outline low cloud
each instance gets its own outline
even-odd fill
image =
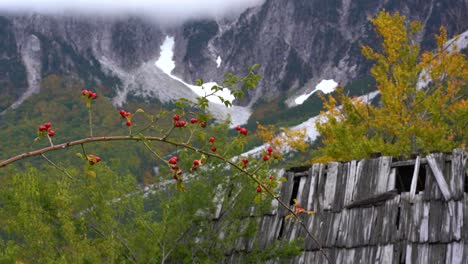
[[[79,15],[141,15],[150,17],[163,22],[166,20],[175,21],[183,21],[188,19],[204,17],[209,18],[233,15],[237,14],[249,7],[261,4],[264,0],[0,0],[0,12],[14,13],[35,12],[44,14]]]

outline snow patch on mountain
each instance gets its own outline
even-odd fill
[[[318,138],[319,134],[315,125],[316,121],[320,119],[325,122],[325,118],[319,115],[310,118],[307,120],[295,126],[288,128],[293,131],[302,130],[304,129],[306,133],[308,142],[312,142]],[[261,154],[268,147],[267,143],[262,145],[254,148],[242,154],[244,156],[250,155],[257,156]],[[379,91],[375,91],[368,94],[358,97],[358,100],[369,103],[379,94]],[[290,151],[289,147],[282,150],[284,153]]]
[[[293,101],[297,104],[295,105],[300,105],[304,103],[311,95],[318,91],[322,91],[325,95],[326,94],[333,92],[338,85],[339,84],[332,79],[328,80],[323,80],[318,84],[317,84],[315,89],[309,93],[301,95]]]
[[[175,42],[174,37],[166,36],[165,40],[161,46],[161,52],[160,57],[156,63],[156,66],[160,68],[164,72],[169,75],[172,79],[176,80],[182,83],[188,87],[199,96],[204,96],[211,93],[211,88],[214,86],[218,86],[218,84],[214,82],[209,82],[205,83],[201,86],[192,85],[187,83],[180,78],[171,74],[172,71],[175,67],[175,63],[173,60],[173,49]],[[227,100],[231,102],[235,99],[231,94],[229,89],[225,88],[224,89],[215,93],[216,96],[211,96],[207,98],[210,101],[216,103],[223,104],[217,96],[220,96]]]
[[[210,102],[209,107],[209,111],[216,119],[223,120],[229,117],[231,120],[231,127],[233,127],[247,123],[248,120],[251,114],[251,111],[249,107],[234,106],[227,108],[219,98],[218,96],[220,96],[224,99],[232,102],[235,98],[227,88],[223,88],[222,90],[218,91],[212,96],[206,97]],[[161,47],[160,58],[155,63],[156,67],[166,74],[172,79],[189,88],[198,96],[204,96],[211,93],[211,88],[214,86],[218,86],[218,84],[214,82],[209,82],[205,83],[201,86],[192,85],[187,83],[180,78],[172,74],[172,71],[175,67],[175,63],[173,59],[174,53],[173,49],[175,44],[174,37],[168,36],[167,35]],[[217,61],[221,62],[219,55]],[[186,99],[192,99],[191,97]]]
[[[221,65],[222,61],[222,60],[220,56],[218,56],[216,60],[217,66],[218,69]]]

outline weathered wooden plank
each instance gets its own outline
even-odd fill
[[[384,234],[380,231],[383,229],[383,222],[385,217],[385,208],[383,205],[379,206],[374,207],[373,219],[369,219],[369,223],[368,224],[372,226],[372,230],[369,241],[369,245],[374,246],[384,242],[384,240],[382,236]]]
[[[413,212],[413,207],[410,200],[410,196],[409,193],[402,193],[400,196],[400,201],[399,205],[400,209],[400,220],[397,227],[397,236],[396,236],[398,240],[403,241],[407,240],[409,236],[411,228],[411,223]],[[421,195],[417,195],[413,200],[421,200]]]
[[[320,164],[314,164],[311,169],[311,171],[308,182],[306,182],[306,186],[308,186],[307,201],[308,202],[304,204],[306,210],[311,210],[315,211],[318,209],[314,207],[314,202],[317,198],[317,185],[319,172],[320,168]]]
[[[338,230],[341,220],[341,214],[332,212],[330,215],[330,222],[329,229],[327,233],[326,240],[323,244],[327,247],[336,247],[337,242]]]
[[[377,177],[375,177],[378,171],[378,169],[379,159],[370,159],[366,164],[364,177],[361,177],[360,180],[361,180],[358,185],[359,196],[359,200],[368,198],[368,197],[373,195],[376,193]]]
[[[361,182],[366,181],[365,176],[366,172],[365,168],[367,167],[366,165],[368,162],[368,160],[360,160],[357,164],[356,171],[354,179],[354,185],[352,188],[352,196],[351,201],[358,200],[362,197],[361,192],[360,190],[363,188],[360,188]],[[349,188],[349,187],[350,186],[346,187]]]
[[[410,199],[413,200],[415,196],[418,178],[420,167],[420,156],[418,155],[416,159],[415,164],[414,170],[411,183],[410,192]]]
[[[349,163],[344,163],[343,165],[341,162],[338,166],[336,185],[335,197],[334,201],[332,205],[332,211],[337,213],[341,211],[343,207],[344,201],[345,192],[346,184],[346,178],[348,170]]]
[[[279,217],[275,215],[276,216],[265,215],[267,216],[262,217],[259,228],[260,227],[261,228],[257,234],[257,239],[259,248],[262,250],[264,249],[276,241],[278,238],[279,233],[281,225],[282,218]]]
[[[291,199],[294,182],[294,173],[292,172],[285,172],[287,173],[283,176],[287,178],[287,181],[282,184],[281,189],[280,195],[283,200],[287,203],[289,203],[290,199]],[[289,213],[286,208],[280,207],[278,209],[278,213],[281,218]]]
[[[317,189],[317,197],[316,201],[317,205],[315,207],[317,212],[318,211],[322,211],[325,197],[325,184],[327,176],[327,171],[326,173],[327,165],[321,164],[320,165],[318,178]]]
[[[462,234],[463,232],[468,233],[468,221],[464,223],[463,221],[464,213],[463,205],[463,201],[458,201],[451,203],[449,202],[448,206],[451,207],[453,204],[454,210],[454,214],[452,218],[451,219],[451,233],[452,237],[450,237],[454,240],[458,240],[462,239]]]
[[[468,193],[464,193],[463,206],[463,225],[462,238],[466,241],[468,241]],[[468,252],[467,253],[468,255]]]
[[[463,242],[453,242],[455,243],[451,243],[447,244],[446,258],[445,261],[446,264],[463,264],[467,263],[468,259],[468,258],[464,258],[464,246]]]
[[[426,264],[431,263],[429,260],[429,245],[427,244],[410,243],[407,245],[406,252],[406,256],[405,261],[406,263],[417,264]]]
[[[329,230],[332,225],[333,213],[329,211],[324,211],[320,213],[320,218],[317,220],[321,221],[316,225],[313,227],[318,228],[318,234],[317,239],[321,242],[323,246],[330,246],[326,244],[327,242],[327,238]]]
[[[374,210],[373,206],[368,208],[356,208],[349,211],[349,220],[348,224],[347,229],[348,234],[346,238],[346,247],[349,248],[359,246],[363,246],[368,244],[373,230],[373,226],[369,224],[369,220],[373,219]],[[376,232],[380,232],[377,229]]]
[[[327,171],[325,186],[324,201],[322,209],[325,210],[331,210],[332,206],[334,202],[336,190],[337,181],[338,173],[338,169],[339,163],[335,162],[332,162],[328,164],[328,173]]]
[[[410,213],[410,220],[408,234],[408,240],[411,242],[427,242],[428,238],[429,218],[429,208],[428,203],[420,200],[416,200],[413,205],[413,214]]]
[[[429,233],[429,212],[430,206],[429,208],[429,203],[423,202],[422,204],[423,208],[422,217],[419,228],[419,242],[426,242],[428,241]]]
[[[444,162],[445,160],[443,156],[443,153],[434,153],[426,156],[426,158],[435,178],[437,182],[439,188],[443,196],[446,201],[450,200],[452,197],[450,190],[442,172],[444,167]],[[439,158],[443,162],[438,162]]]
[[[443,199],[440,189],[437,184],[436,180],[431,169],[430,169],[429,165],[426,165],[425,170],[426,168],[426,176],[425,180],[426,182],[424,192],[423,194],[424,200],[428,201],[433,200],[438,200]]]
[[[301,202],[302,207],[306,209],[307,210],[312,210],[308,207],[309,205],[309,194],[314,191],[312,190],[310,185],[313,177],[312,174],[313,166],[311,166],[306,177],[305,178],[305,182],[304,187],[298,200]],[[310,201],[311,206],[312,205],[312,201]]]
[[[316,226],[320,224],[320,217],[317,213],[312,217],[308,218],[305,224],[307,228],[314,238],[317,238],[319,234],[319,230],[320,226]],[[309,250],[311,251],[316,250],[320,247],[319,246],[314,240],[307,236],[305,238],[305,250]],[[322,243],[322,240],[318,242]]]
[[[357,165],[357,161],[353,160],[354,161],[349,162],[348,170],[346,180],[345,197],[344,204],[345,206],[353,202],[353,199],[354,191],[356,187],[356,181]]]
[[[390,190],[392,191],[387,191],[389,192],[375,194],[367,198],[365,198],[361,200],[355,201],[349,204],[346,208],[351,209],[351,208],[362,207],[376,206],[394,198],[394,197],[398,195],[397,191],[395,190]]]
[[[303,176],[301,178],[300,176],[299,186],[296,198],[299,203],[300,204],[302,205],[304,200],[303,197],[304,188],[306,184],[307,178],[309,177]]]
[[[394,180],[390,176],[392,157],[381,157],[377,159],[378,161],[378,170],[376,174],[372,176],[376,178],[377,182],[376,184],[375,193],[381,193],[389,191],[394,189],[395,188],[395,184]]]
[[[345,247],[347,238],[348,232],[347,233],[349,222],[349,210],[345,209],[343,209],[340,214],[339,212],[340,217],[340,221],[338,227],[336,241],[335,245],[338,247]]]
[[[388,243],[394,243],[398,241],[399,241],[398,232],[398,228],[399,222],[401,218],[400,197],[401,196],[397,196],[391,200],[388,201],[385,205],[385,209],[387,212],[387,216],[389,220],[386,226],[384,224],[384,228],[383,231],[384,235],[387,239]]]
[[[374,262],[372,263],[385,264],[390,264],[394,262],[393,260],[394,254],[394,245],[392,244],[389,244],[385,245],[377,246],[376,258]]]
[[[429,262],[427,263],[441,264],[445,263],[446,260],[447,244],[439,243],[437,244],[429,244]]]
[[[451,168],[451,173],[449,182],[451,191],[454,199],[457,200],[463,199],[463,195],[466,178],[464,174],[466,158],[466,152],[462,149],[454,149],[452,153]]]
[[[438,242],[447,243],[455,240],[456,241],[462,239],[463,221],[463,201],[450,201],[442,203],[443,209],[437,214],[441,215],[442,220],[441,223],[441,229],[439,233],[440,238],[436,241]],[[449,212],[452,212],[452,216],[450,216]]]
[[[432,243],[439,242],[440,242],[441,238],[442,223],[443,219],[447,213],[447,209],[445,206],[444,208],[445,202],[440,201],[432,201],[426,204],[429,206],[429,221],[428,236],[429,234],[428,241]]]
[[[335,260],[336,259],[335,263],[340,263],[351,264],[355,263],[355,259],[359,257],[360,256],[356,256],[359,250],[360,249],[356,249],[352,248],[354,249],[342,249],[337,251]]]

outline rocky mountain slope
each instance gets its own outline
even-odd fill
[[[441,24],[447,27],[450,36],[466,31],[468,23],[468,4],[466,0],[399,1],[347,0],[322,1],[318,0],[267,0],[260,6],[248,9],[237,18],[226,20],[203,20],[191,21],[175,26],[161,26],[143,18],[131,17],[77,17],[34,14],[2,14],[0,21],[0,112],[18,107],[25,99],[41,90],[41,79],[52,74],[75,76],[89,85],[99,84],[105,88],[105,96],[112,98],[115,104],[123,104],[129,95],[140,97],[155,98],[163,102],[182,97],[194,98],[195,94],[189,87],[171,77],[154,65],[160,56],[160,48],[167,36],[173,36],[175,41],[173,55],[175,66],[172,74],[191,84],[198,78],[220,82],[227,71],[242,75],[248,66],[257,63],[261,65],[260,74],[264,77],[258,89],[251,93],[244,101],[235,103],[250,106],[259,100],[267,101],[281,98],[293,107],[295,97],[313,90],[322,79],[333,79],[343,85],[368,75],[369,65],[360,54],[360,45],[375,43],[368,19],[384,8],[390,11],[398,11],[413,20],[417,19],[423,21],[423,30],[419,39],[425,47],[434,47],[433,37]]]

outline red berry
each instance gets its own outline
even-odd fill
[[[95,157],[96,161],[96,162],[100,162],[101,160],[102,159],[98,156]]]
[[[52,137],[55,135],[55,131],[53,130],[48,130],[48,134],[51,138]]]
[[[273,180],[274,178],[273,174],[272,176],[271,174],[269,177],[270,180]]]
[[[181,122],[180,120],[180,127],[185,127],[186,125],[186,121],[182,120]]]
[[[266,161],[267,161],[269,160],[269,156],[265,155],[264,157],[263,155],[263,160]]]
[[[194,124],[198,122],[198,119],[196,118],[191,118],[190,121],[191,124]]]
[[[175,180],[178,180],[178,178],[176,174],[174,172],[173,177]]]
[[[249,131],[245,128],[240,128],[239,132],[244,135],[247,136],[248,132]]]
[[[130,127],[132,124],[133,123],[129,120],[127,120],[126,125],[126,126]]]
[[[258,193],[261,193],[262,191],[261,187],[259,184],[256,189],[257,194]]]
[[[212,146],[211,149],[211,151],[216,152],[217,149],[216,146]]]
[[[89,161],[90,165],[94,165],[96,163],[92,160]]]
[[[40,125],[38,128],[39,131],[47,131],[47,129],[44,125]]]
[[[125,117],[130,117],[131,116],[131,112],[125,112]]]
[[[177,121],[174,123],[174,127],[180,127],[181,126],[179,121]]]
[[[200,161],[198,160],[194,160],[193,163],[194,166],[199,166],[200,165]]]
[[[180,116],[176,114],[173,116],[173,120],[175,121],[179,121],[180,120]]]
[[[273,149],[270,145],[267,150],[267,151],[270,155],[273,151]]]
[[[171,164],[176,164],[178,160],[179,159],[175,156],[171,158],[167,161]]]
[[[236,128],[237,131],[240,131],[241,130],[241,126],[238,125]]]
[[[82,95],[84,96],[88,95],[89,91],[85,89],[82,90]]]
[[[172,170],[178,171],[177,170],[179,169],[178,164],[177,166],[176,164],[172,166]]]
[[[247,158],[242,158],[242,160],[241,160],[243,164],[243,167],[244,169],[247,168],[248,160]]]
[[[205,128],[207,124],[206,122],[200,122],[200,126],[203,128]]]
[[[51,124],[52,125],[50,122],[46,122],[44,125],[47,129],[51,128]]]
[[[210,137],[209,140],[210,143],[214,143],[215,141],[215,137]]]
[[[119,111],[119,113],[123,118],[126,117],[126,111],[122,109]]]
[[[181,170],[180,169],[177,173],[177,175],[180,175],[178,176],[182,175],[183,171]]]

